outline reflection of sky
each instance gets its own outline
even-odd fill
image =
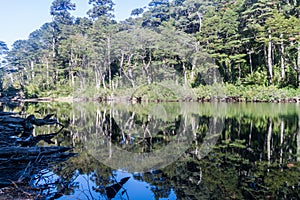
[[[154,186],[144,181],[134,179],[133,174],[128,173],[120,171],[114,171],[114,178],[119,182],[122,178],[129,177],[131,178],[122,186],[125,189],[121,189],[117,194],[114,200],[120,200],[118,199],[126,200],[128,199],[133,200],[137,200],[141,199],[146,200],[150,200],[155,199],[154,193],[151,190]],[[107,197],[92,189],[93,188],[97,188],[97,185],[91,181],[90,176],[86,175],[80,175],[73,181],[78,182],[78,188],[75,188],[75,192],[72,194],[64,196],[58,199],[62,200],[77,199],[83,200],[98,199],[107,199]],[[159,198],[162,200],[172,200],[177,199],[175,193],[172,189],[168,198]],[[127,190],[122,195],[123,190]]]
[[[130,177],[130,178],[127,183],[123,186],[126,190],[127,188],[127,192],[129,199],[152,199],[154,198],[154,194],[151,191],[151,185],[143,181],[139,181],[134,179],[132,174],[126,173],[119,171],[117,171],[116,174],[116,179],[119,180],[125,177]],[[118,195],[117,194],[116,199],[118,199]],[[124,195],[126,195],[125,193]]]
[[[95,192],[92,188],[97,186],[91,181],[90,182],[90,177],[86,175],[79,175],[75,180],[75,182],[79,182],[78,183],[79,188],[75,189],[75,193],[72,194],[67,196],[64,196],[58,199],[64,200],[75,199],[85,200],[83,199],[94,199],[92,198],[101,199],[105,199],[104,197],[102,198],[100,196],[101,194]]]

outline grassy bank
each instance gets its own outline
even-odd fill
[[[214,98],[221,99],[230,99],[239,101],[256,102],[292,102],[300,99],[300,89],[288,88],[279,88],[275,86],[258,86],[254,85],[248,86],[237,86],[230,84],[225,84],[223,85],[201,86],[195,89],[196,96],[201,99],[205,100],[216,99]]]
[[[237,102],[235,101],[244,102],[298,102],[300,99],[300,89],[288,88],[279,88],[275,86],[260,86],[256,85],[246,86],[242,85],[238,86],[230,84],[220,84],[201,86],[191,89],[183,89],[182,87],[178,87],[158,84],[152,84],[150,85],[143,85],[136,88],[119,89],[113,90],[91,87],[79,90],[73,90],[69,89],[65,90],[62,88],[59,90],[50,90],[46,92],[39,92],[35,90],[33,94],[26,90],[26,98],[34,98],[38,97],[49,98],[60,98],[64,97],[87,100],[102,100],[123,99],[127,100],[140,98],[143,101],[218,101]]]

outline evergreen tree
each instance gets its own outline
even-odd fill
[[[70,13],[69,11],[71,11],[75,10],[76,7],[74,3],[71,3],[71,0],[54,0],[50,8],[50,13],[53,17],[53,21],[54,21],[59,24],[71,25],[73,22],[73,18]]]
[[[93,8],[88,11],[87,13],[91,19],[96,20],[97,18],[105,16],[109,18],[113,18],[115,16],[111,13],[114,11],[114,5],[115,5],[112,0],[89,0],[89,4],[92,4]]]
[[[0,42],[0,91],[2,91],[3,87],[3,79],[4,69],[2,65],[5,63],[2,63],[2,56],[9,50],[5,42],[1,41]]]
[[[170,4],[169,0],[153,0],[148,4],[149,6],[149,10],[145,13],[144,14],[144,19],[142,26],[145,27],[157,27],[162,24],[162,22],[169,20],[170,16]]]

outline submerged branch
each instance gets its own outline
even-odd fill
[[[18,113],[6,112],[0,112],[0,139],[2,140],[0,143],[0,168],[1,172],[0,177],[0,186],[10,185],[15,182],[26,181],[33,173],[43,169],[48,169],[54,164],[62,162],[75,155],[75,153],[70,152],[73,148],[60,146],[51,146],[45,147],[35,146],[42,140],[50,144],[55,144],[50,140],[62,132],[65,127],[64,125],[58,122],[56,118],[53,118],[54,114],[50,114],[41,119],[37,118],[33,115],[30,115],[26,118],[18,117]],[[60,129],[56,132],[50,134],[33,136],[33,130],[35,126],[43,126],[46,125],[59,125]],[[23,184],[29,184],[29,180],[28,182]],[[21,135],[20,138],[16,136]]]

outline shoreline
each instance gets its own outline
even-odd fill
[[[210,103],[300,103],[300,97],[278,98],[271,100],[251,99],[247,99],[242,97],[234,96],[229,96],[227,97],[197,97],[197,99],[188,98],[182,99],[143,99],[140,97],[83,97],[79,98],[69,97],[49,97],[31,98],[27,99],[21,98],[0,98],[0,103],[16,103],[20,102],[27,103],[32,103],[55,102],[62,102],[66,103],[81,102],[117,102],[140,103],[160,103],[187,102]]]

